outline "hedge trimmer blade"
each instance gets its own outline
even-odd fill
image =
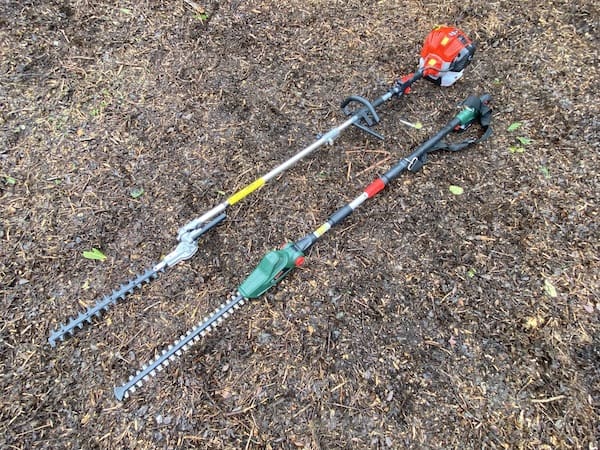
[[[48,339],[49,344],[55,348],[57,341],[63,341],[66,337],[74,334],[77,329],[81,329],[87,324],[91,324],[95,317],[99,317],[113,305],[122,300],[128,295],[133,293],[137,289],[141,289],[144,283],[148,283],[159,276],[161,272],[154,269],[150,269],[145,272],[134,279],[123,285],[118,289],[114,291],[110,295],[106,296],[82,313],[76,317],[72,318],[65,324],[52,331]]]
[[[93,323],[94,317],[99,317],[111,307],[121,301],[131,294],[137,289],[142,289],[144,283],[148,284],[156,278],[169,267],[182,260],[187,259],[195,254],[197,250],[197,243],[193,240],[181,241],[174,251],[169,254],[159,263],[155,265],[142,274],[122,285],[119,289],[115,290],[109,295],[104,297],[86,310],[51,332],[48,341],[51,347],[55,347],[57,342],[65,340],[68,336],[72,336],[77,330]],[[198,237],[216,226],[226,217],[225,214],[221,214],[207,223],[197,231]]]
[[[215,310],[211,316],[207,317],[195,327],[191,329],[177,341],[162,351],[162,353],[152,361],[144,366],[128,379],[129,381],[120,386],[114,388],[115,397],[119,400],[125,399],[143,385],[145,381],[164,369],[172,362],[195,343],[219,325],[235,311],[243,305],[246,299],[243,295],[238,293],[231,297],[229,301],[222,304]]]

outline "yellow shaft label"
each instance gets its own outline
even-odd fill
[[[228,205],[232,205],[238,202],[243,199],[250,194],[261,187],[265,184],[265,180],[263,178],[259,178],[244,188],[240,190],[231,196],[227,200]]]
[[[317,237],[317,238],[322,236],[325,233],[331,228],[331,225],[327,222],[323,224],[312,233]]]

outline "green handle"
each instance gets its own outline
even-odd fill
[[[457,114],[456,119],[460,120],[460,126],[465,127],[471,123],[476,120],[480,112],[474,108],[467,106],[463,106],[463,109]]]
[[[487,105],[491,99],[490,95],[485,94],[479,97],[471,94],[461,105],[463,109],[456,115],[455,119],[459,120],[461,129],[464,129],[481,117],[488,116],[491,112],[491,108]]]

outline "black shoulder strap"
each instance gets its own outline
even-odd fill
[[[481,102],[476,106],[480,113],[478,117],[479,124],[483,131],[483,134],[478,138],[470,138],[458,143],[448,143],[445,141],[441,141],[431,150],[440,150],[459,151],[473,144],[484,141],[490,137],[492,133],[491,120],[492,122],[492,108],[485,102]]]

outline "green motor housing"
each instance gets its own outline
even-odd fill
[[[303,264],[304,260],[304,253],[296,248],[295,243],[288,243],[281,249],[272,251],[266,254],[251,274],[242,282],[238,288],[239,293],[246,298],[253,299],[260,296],[273,286],[277,284],[293,269]]]
[[[489,95],[486,94],[480,97],[471,94],[462,104],[462,110],[455,117],[460,122],[459,126],[459,130],[463,130],[469,127],[473,123],[478,120],[480,121],[481,125],[488,128],[491,115],[491,108],[487,105],[491,98]]]

